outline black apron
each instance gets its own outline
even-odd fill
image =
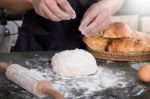
[[[14,51],[26,52],[27,51],[39,51],[58,50],[62,50],[79,48],[84,49],[85,47],[85,45],[82,40],[83,35],[82,35],[78,29],[80,24],[80,22],[85,12],[89,7],[91,5],[96,2],[98,1],[96,0],[68,0],[70,4],[73,8],[75,11],[77,15],[76,19],[73,20],[56,22],[45,19],[40,16],[36,14],[34,10],[29,11],[24,15],[23,22],[21,29],[20,29],[18,38],[16,44],[14,48]]]

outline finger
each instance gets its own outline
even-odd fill
[[[40,10],[36,11],[36,13],[37,13],[41,16],[47,19],[50,19],[42,10],[38,11]]]
[[[60,9],[55,1],[51,0],[45,0],[45,4],[49,9],[49,11],[50,9],[52,13],[56,16],[60,18],[60,19],[67,20],[71,19],[69,15]],[[49,5],[50,4],[52,5]]]
[[[93,6],[96,4],[93,4],[85,13],[81,21],[81,24],[85,18],[89,13],[90,12],[92,12]]]
[[[102,20],[103,22],[103,23],[99,25],[99,29],[100,27],[99,32],[105,31],[103,30],[105,29],[110,25],[111,21],[111,15],[108,14],[110,13],[105,13],[105,11],[102,15],[102,12],[100,16],[104,15],[102,19],[104,20]]]
[[[43,12],[42,8],[38,9],[40,8],[36,6],[34,6],[34,9],[37,14],[47,19],[49,19],[47,15]]]
[[[107,28],[108,28],[111,22],[111,19],[109,17],[106,21],[105,23],[104,21],[104,25],[103,23],[99,30],[98,33],[99,31],[99,33],[103,31]]]
[[[98,17],[85,28],[81,31],[82,33],[82,34],[86,35],[90,33],[95,29],[98,27],[99,22],[99,18]]]
[[[89,15],[87,14],[91,15],[89,13],[90,11],[89,10],[87,11],[86,12],[83,17],[80,23],[81,23],[79,27],[79,31],[80,29],[81,33],[83,29],[87,27],[86,26],[90,23],[90,17],[93,17],[94,19],[94,15],[92,16],[87,16]]]
[[[104,22],[104,20],[105,22],[107,18],[108,18],[106,14],[104,14],[102,13],[98,15],[93,22],[88,25],[87,28],[86,28],[82,31],[86,34],[88,34],[92,33],[95,29],[100,27]]]
[[[97,11],[87,11],[84,16],[82,20],[83,20],[81,23],[80,27],[79,25],[79,29],[84,35],[83,31],[84,32],[83,30],[97,17],[98,13]]]
[[[100,33],[101,32],[108,27],[110,22],[110,18],[107,19],[107,20],[102,23],[104,24],[99,24],[98,26],[100,27],[98,27],[89,33],[85,35],[87,36],[90,36],[95,34],[96,33]]]
[[[67,0],[56,0],[56,1],[59,5],[61,9],[67,13],[72,19],[75,19],[76,17],[75,11],[74,10],[71,6]]]
[[[43,4],[43,5],[41,9],[42,9],[41,13],[42,12],[44,16],[53,21],[61,21],[61,19],[56,16],[50,11],[48,7]]]

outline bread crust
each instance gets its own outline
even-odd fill
[[[133,39],[127,38],[123,38],[125,39],[117,39],[113,40],[111,44],[107,46],[107,48],[108,52],[117,53],[132,53],[145,52],[150,51],[150,46],[147,45],[143,40],[135,39],[131,38]]]
[[[102,35],[96,34],[95,35],[88,37],[84,37],[83,40],[86,45],[91,49],[98,52],[105,52],[105,49],[107,45],[108,41],[108,39],[101,36]]]
[[[83,40],[88,47],[94,51],[99,52],[103,52],[120,53],[124,53],[128,54],[133,53],[137,53],[142,52],[140,53],[146,52],[150,52],[150,35],[145,33],[138,32],[130,29],[130,27],[126,24],[122,22],[112,22],[109,27],[106,30],[105,29],[103,34],[96,34],[92,36],[88,37],[84,37]]]
[[[109,27],[105,30],[104,31],[104,37],[107,38],[127,38],[131,37],[131,31],[130,27],[126,24],[122,22],[114,22],[112,23],[111,23]]]

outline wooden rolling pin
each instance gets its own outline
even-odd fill
[[[52,89],[50,81],[49,81],[41,75],[36,73],[36,74],[25,68],[17,64],[8,65],[8,64],[1,62],[0,63],[0,67],[1,69],[6,71],[6,77],[11,81],[15,83],[31,93],[35,95],[40,97],[51,96],[55,98],[56,99],[64,99],[63,95],[61,95],[61,93],[53,89]]]

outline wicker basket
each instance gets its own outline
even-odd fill
[[[97,59],[111,60],[118,61],[150,61],[150,52],[140,53],[135,53],[137,54],[133,53],[129,54],[117,53],[101,52],[97,52],[92,50],[88,48],[88,51],[92,53]]]

